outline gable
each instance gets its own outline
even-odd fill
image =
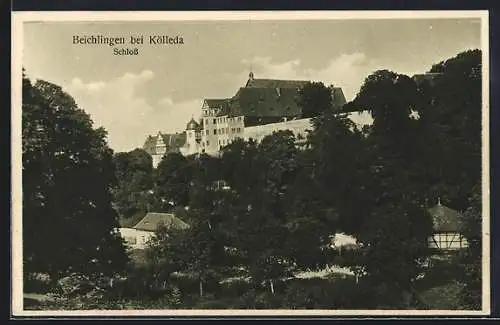
[[[186,132],[173,134],[163,133],[158,134],[160,135],[153,136],[149,135],[146,140],[142,148],[151,155],[155,155],[158,154],[157,147],[158,146],[166,145],[166,152],[178,152],[184,145],[186,141]]]

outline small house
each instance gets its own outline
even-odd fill
[[[128,246],[132,249],[144,249],[149,241],[154,237],[157,230],[162,226],[168,229],[185,229],[190,226],[173,214],[169,213],[160,213],[150,212],[134,226],[130,228],[120,228],[119,230],[120,234]]]
[[[467,241],[460,231],[460,221],[462,217],[460,213],[442,204],[438,198],[438,203],[428,210],[432,218],[433,224],[433,234],[428,241],[429,247],[441,251],[452,251],[467,247]]]

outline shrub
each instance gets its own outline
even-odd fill
[[[53,288],[50,281],[49,277],[45,275],[37,273],[35,274],[31,273],[31,274],[25,274],[23,286],[24,288],[24,292],[41,293],[46,293],[50,292]]]
[[[223,297],[240,297],[250,290],[251,289],[251,285],[248,281],[240,279],[239,279],[228,282],[222,283],[221,287],[220,296]]]

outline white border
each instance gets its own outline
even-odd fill
[[[11,123],[12,159],[12,274],[12,316],[258,316],[379,316],[383,315],[390,316],[471,316],[488,315],[490,311],[490,257],[489,157],[489,34],[488,11],[480,11],[293,11],[243,11],[233,12],[227,11],[171,12],[12,12],[12,59],[11,63],[12,73],[12,119]],[[73,311],[23,311],[22,256],[22,179],[21,105],[23,34],[23,23],[36,21],[69,22],[73,23],[94,21],[107,22],[184,21],[249,20],[316,20],[377,19],[429,19],[432,18],[438,19],[455,18],[481,18],[481,29],[483,92],[483,108],[482,112],[483,130],[482,166],[483,220],[483,266],[482,270],[483,282],[482,311],[432,310],[103,310]]]

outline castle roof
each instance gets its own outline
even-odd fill
[[[254,79],[252,73],[245,86],[240,88],[236,94],[228,101],[229,105],[221,109],[219,115],[230,115],[235,116],[242,115],[252,117],[296,117],[301,115],[301,109],[297,103],[299,90],[311,81],[297,80],[265,79]],[[346,102],[344,94],[341,88],[335,86],[332,90],[333,105],[335,109],[343,106]]]
[[[205,102],[208,106],[209,107],[213,109],[218,109],[228,104],[228,103],[230,99],[226,98],[224,99],[205,99]]]
[[[151,155],[157,154],[156,147],[160,136],[166,147],[166,153],[173,152],[179,152],[179,149],[185,145],[186,139],[186,134],[185,132],[173,134],[163,133],[159,132],[158,135],[154,136],[149,135],[146,140],[142,148]]]
[[[334,108],[338,108],[339,109],[347,102],[344,94],[342,88],[338,87],[334,87],[332,91],[333,98],[332,100]]]
[[[177,217],[173,214],[169,213],[160,213],[150,212],[133,227],[134,229],[146,231],[153,231],[151,232],[157,231],[160,226],[164,226],[168,229],[184,229],[189,228],[189,225]]]
[[[229,114],[235,116],[241,115],[258,117],[265,116],[300,116],[301,110],[297,103],[298,88],[296,88],[248,87],[242,87],[232,99],[229,111]]]
[[[245,88],[287,88],[298,89],[302,87],[310,81],[298,80],[289,80],[267,79],[258,79],[250,78],[247,82]]]

